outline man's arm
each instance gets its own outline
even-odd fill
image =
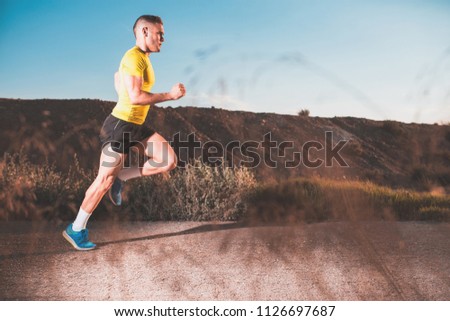
[[[128,75],[124,75],[124,84],[128,93],[131,103],[135,105],[151,105],[162,102],[170,100],[177,100],[185,95],[185,88],[183,84],[179,83],[175,84],[172,88],[170,92],[166,93],[151,93],[141,90],[143,80],[141,77]]]
[[[117,93],[119,96],[120,84],[120,76],[119,72],[116,72],[114,75],[114,86]]]

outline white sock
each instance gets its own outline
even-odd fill
[[[79,231],[86,228],[87,223],[91,214],[86,212],[80,207],[79,211],[75,220],[72,227],[73,230],[78,232]]]
[[[129,180],[130,179],[137,178],[142,176],[141,171],[142,170],[138,167],[133,167],[129,168],[124,168],[121,170],[120,171],[117,176],[120,180],[125,181]]]

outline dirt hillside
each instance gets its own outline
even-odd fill
[[[177,147],[186,146],[189,134],[201,143],[203,147],[209,147],[210,157],[216,150],[217,142],[223,146],[223,153],[227,160],[236,164],[242,161],[246,164],[255,165],[258,178],[266,180],[278,180],[290,177],[315,175],[340,179],[356,179],[369,180],[382,184],[432,190],[445,188],[448,193],[450,182],[450,125],[409,124],[392,121],[378,121],[347,117],[326,118],[232,111],[215,108],[201,108],[193,107],[165,108],[153,107],[148,118],[148,123]],[[104,119],[111,111],[115,103],[97,100],[24,100],[0,99],[0,154],[22,151],[37,162],[46,158],[62,169],[73,163],[73,154],[77,155],[82,166],[88,168],[97,166],[100,145],[98,133]],[[179,148],[180,161],[187,161],[189,157],[202,155],[202,149]],[[270,138],[273,147],[269,156],[263,142]],[[333,149],[349,167],[342,167],[336,156],[333,160]],[[326,144],[326,132],[331,132],[329,139]],[[286,162],[291,163],[291,168],[286,168]],[[327,152],[330,163],[326,164]],[[260,158],[254,158],[256,152]]]

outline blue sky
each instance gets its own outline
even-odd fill
[[[166,37],[161,53],[151,55],[157,79],[153,92],[168,91],[175,82],[184,82],[189,93],[182,100],[163,104],[175,106],[214,106],[228,109],[295,114],[302,109],[309,109],[312,116],[347,116],[429,123],[450,121],[450,0],[374,0],[370,1],[342,0],[195,0],[133,1],[63,0],[3,1],[0,7],[0,97],[17,98],[90,98],[114,100],[113,75],[124,52],[135,44],[131,28],[136,18],[142,14],[155,14],[163,17]]]

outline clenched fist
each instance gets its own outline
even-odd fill
[[[176,83],[172,88],[170,92],[170,97],[174,100],[175,100],[179,99],[185,95],[186,91],[186,90],[183,84],[181,83]]]

